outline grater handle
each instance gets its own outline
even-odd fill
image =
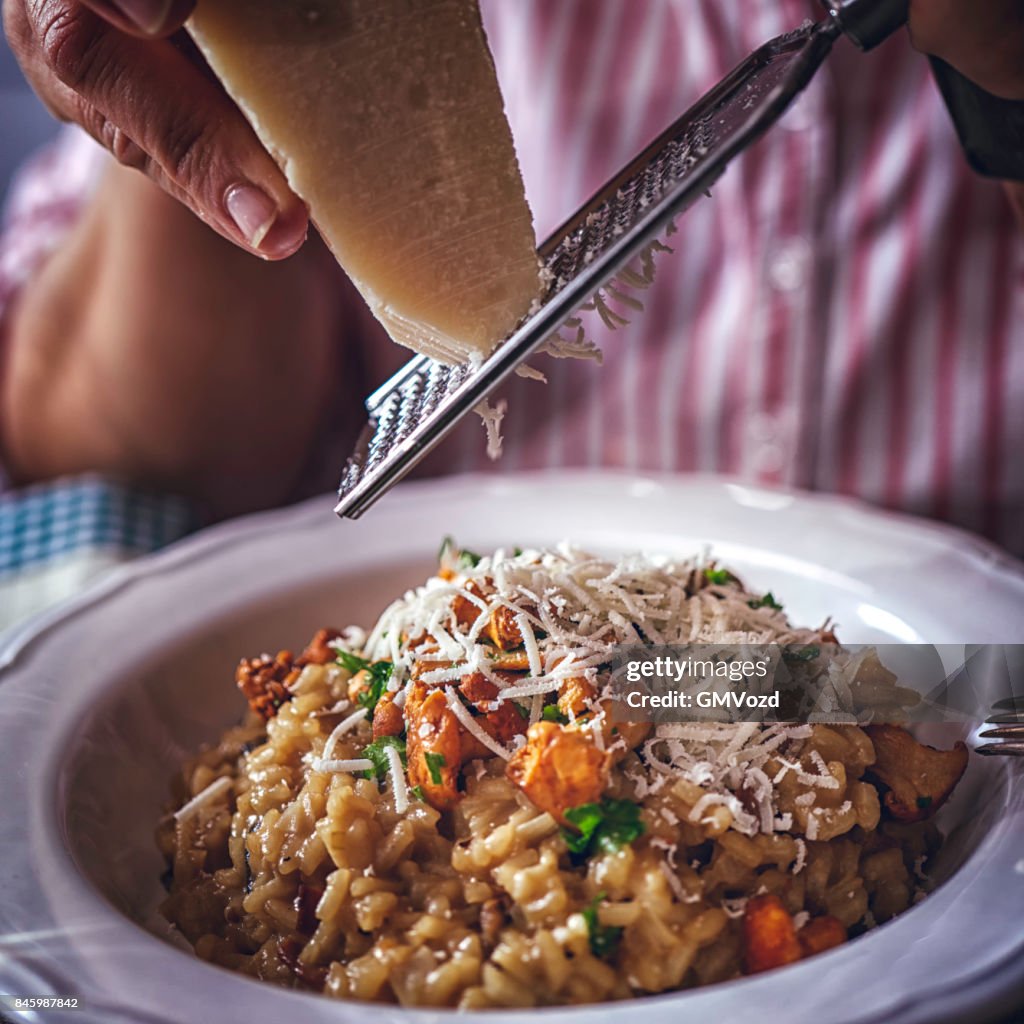
[[[824,0],[824,5],[845,33],[861,49],[866,51],[875,47],[907,23],[909,12],[909,0]]]

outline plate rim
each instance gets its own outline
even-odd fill
[[[294,506],[251,516],[214,527],[154,555],[129,563],[113,584],[95,586],[51,617],[45,615],[27,634],[21,650],[31,648],[70,618],[93,610],[131,583],[144,581],[166,569],[179,568],[213,548],[235,546],[281,528],[282,523],[293,529],[323,529],[322,520],[332,521],[330,507],[322,496]],[[870,521],[901,520],[916,529],[923,521],[914,517],[877,510],[855,499],[756,486],[743,482],[703,475],[609,473],[605,471],[579,471],[571,474],[557,473],[518,474],[502,478],[487,474],[420,481],[407,485],[381,509],[435,490],[446,493],[468,487],[491,494],[515,486],[534,486],[538,479],[549,479],[555,474],[560,481],[623,482],[706,486],[724,492],[732,502],[736,496],[727,489],[738,486],[748,493],[790,498],[816,508],[827,506],[868,513]],[[924,521],[924,525],[943,549],[973,562],[977,558],[975,541],[998,556],[994,564],[989,553],[982,556],[982,567],[1000,572],[1005,562],[1012,584],[1024,594],[1024,566],[999,548],[954,527]],[[689,1008],[698,997],[713,992],[716,987],[688,992],[667,993],[643,1001],[646,1009],[672,1012],[680,1019],[689,1019]],[[591,1020],[596,1012],[623,1020],[634,1006],[633,1002],[572,1008],[552,1008],[551,1012]],[[899,1020],[908,997],[890,996],[882,1008],[870,1016],[852,1015],[845,1019],[861,1023],[871,1020]],[[961,991],[997,968],[998,964],[1018,954],[1024,943],[1024,938],[995,964],[988,962],[977,966],[964,978],[949,984]],[[417,1020],[436,1019],[439,1011],[403,1010],[392,1019]],[[967,549],[947,541],[951,534],[958,540],[964,538],[971,543]],[[740,980],[736,985],[748,987],[771,978]],[[1024,815],[1018,814],[1014,834],[1021,835]],[[140,929],[140,924],[120,915],[120,923]],[[336,1020],[353,1019],[333,1006]],[[505,1018],[515,1015],[515,1011],[487,1011]],[[353,1003],[355,1012],[365,1012],[369,1004]],[[90,887],[89,895],[102,903],[102,897]],[[304,998],[296,1007],[310,1007],[310,1001]],[[0,696],[2,700],[4,677],[0,673]],[[17,652],[9,664],[17,670]],[[61,850],[73,864],[70,851]],[[728,992],[736,992],[738,987],[728,986]],[[756,991],[767,991],[763,983]]]
[[[624,486],[699,486],[719,490],[731,503],[739,505],[738,492],[762,496],[771,501],[786,500],[801,507],[842,510],[866,522],[891,523],[926,538],[977,569],[993,573],[1024,592],[1024,561],[994,542],[957,525],[876,506],[856,496],[749,482],[739,477],[707,473],[638,472],[614,469],[567,469],[509,473],[468,473],[403,482],[382,498],[375,508],[386,514],[397,502],[412,500],[412,495],[465,487],[494,491],[553,480],[578,484],[616,482]],[[334,519],[332,492],[283,507],[251,513],[208,526],[153,553],[142,555],[104,574],[80,592],[0,633],[0,686],[5,672],[26,650],[67,619],[85,611],[134,582],[189,561],[218,546],[236,544],[281,525],[305,529],[322,517]]]

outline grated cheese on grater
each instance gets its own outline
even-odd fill
[[[500,458],[502,452],[503,440],[501,432],[501,425],[507,409],[507,402],[502,399],[493,404],[485,398],[473,408],[481,419],[485,429],[487,441],[486,453],[490,460],[495,461]]]

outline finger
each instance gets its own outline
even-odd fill
[[[83,4],[117,27],[131,34],[150,38],[167,36],[181,28],[195,6],[195,0],[80,0]]]
[[[277,259],[292,254],[304,240],[308,224],[307,211],[222,87],[167,40],[145,40],[125,35],[92,11],[70,0],[40,0],[35,30],[45,62],[58,81],[49,88],[50,100],[103,144],[122,163],[141,169],[226,237],[263,257]]]

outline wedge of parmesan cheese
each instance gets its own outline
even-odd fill
[[[452,365],[486,355],[515,328],[541,290],[532,222],[494,68],[476,0],[200,0],[187,27],[207,61],[282,168],[292,188],[309,205],[312,220],[394,341]]]

